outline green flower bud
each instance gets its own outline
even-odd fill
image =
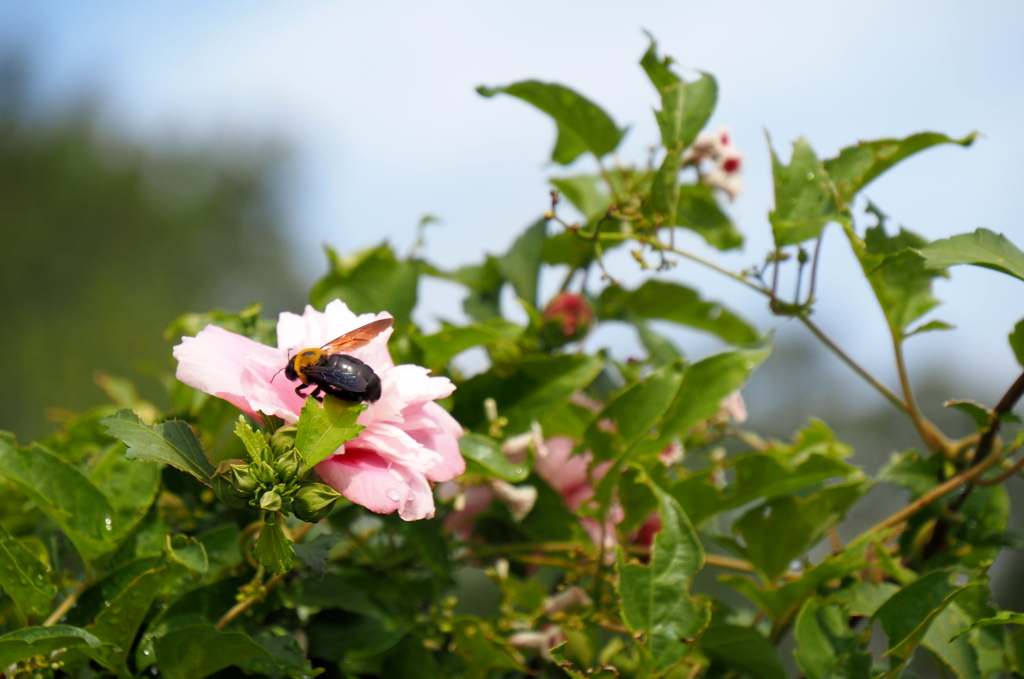
[[[282,498],[276,491],[269,491],[262,494],[259,501],[261,510],[276,512],[280,510],[282,506]]]
[[[336,501],[342,496],[331,487],[321,483],[311,483],[302,485],[296,492],[292,501],[292,510],[298,518],[306,522],[315,523],[326,517],[330,512]]]
[[[238,494],[244,497],[250,497],[258,488],[259,482],[255,476],[253,466],[248,464],[235,464],[230,466],[232,477],[232,486]]]
[[[230,481],[224,475],[215,475],[212,479],[212,484],[214,493],[219,500],[228,506],[234,508],[242,508],[247,506],[247,496],[243,496],[235,489]]]
[[[278,458],[275,464],[278,478],[282,482],[289,483],[304,474],[306,470],[304,462],[302,458],[296,450],[293,449]]]
[[[297,429],[296,425],[288,425],[279,428],[270,438],[270,444],[275,453],[280,455],[294,448],[294,443]]]
[[[255,477],[259,483],[269,486],[276,484],[276,472],[271,466],[264,462],[260,461],[252,463],[251,469]]]

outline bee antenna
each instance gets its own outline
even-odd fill
[[[283,371],[287,368],[288,363],[286,361],[286,366],[277,371],[272,378],[270,382],[272,384],[275,378]],[[287,355],[287,361],[290,362],[291,349],[289,349]]]

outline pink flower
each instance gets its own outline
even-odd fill
[[[435,400],[451,395],[454,385],[445,377],[430,377],[428,369],[414,365],[394,365],[387,346],[390,330],[350,354],[368,364],[382,380],[382,396],[362,413],[357,421],[366,429],[315,468],[322,479],[352,501],[380,514],[397,511],[403,520],[430,518],[435,514],[431,483],[449,480],[464,472],[465,464],[457,445],[463,429]],[[186,384],[226,400],[253,417],[275,416],[294,424],[306,400],[293,392],[297,385],[278,373],[296,351],[310,347],[319,347],[351,330],[389,314],[353,314],[343,302],[335,300],[321,313],[307,305],[303,314],[281,313],[277,328],[278,348],[270,347],[211,324],[194,337],[185,337],[173,352],[178,361],[177,378]]]

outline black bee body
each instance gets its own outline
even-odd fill
[[[310,357],[303,357],[304,351],[289,363],[286,375],[289,379],[300,379],[303,383],[294,391],[301,396],[312,396],[320,400],[321,391],[343,400],[358,402],[375,402],[381,397],[381,380],[369,365],[354,357],[344,354],[327,355],[320,351],[314,363],[309,362]],[[303,390],[311,385],[316,388],[310,394],[306,394]]]
[[[301,382],[294,392],[304,398],[310,396],[322,401],[321,391],[343,400],[358,402],[374,402],[381,398],[381,380],[369,365],[350,355],[340,352],[364,347],[381,333],[393,326],[393,318],[381,318],[349,332],[319,348],[308,348],[291,357],[282,370],[288,380]],[[304,390],[311,386],[315,388],[308,395]]]

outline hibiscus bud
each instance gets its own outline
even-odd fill
[[[237,493],[244,497],[249,497],[256,491],[259,485],[259,480],[254,476],[252,465],[246,464],[236,464],[230,466],[232,478],[231,485]]]
[[[212,479],[212,484],[214,493],[219,500],[229,506],[235,508],[241,508],[247,505],[247,495],[241,493],[234,487],[232,482],[233,474],[232,465],[236,463],[242,463],[242,460],[227,460],[220,463],[217,470]]]
[[[542,313],[543,325],[541,329],[541,336],[551,347],[557,347],[584,337],[593,325],[594,315],[592,308],[585,298],[579,295],[568,293],[560,293],[552,299]]]
[[[259,502],[260,508],[265,511],[276,512],[280,510],[282,506],[282,498],[276,491],[267,491],[261,495]]]
[[[270,444],[275,453],[279,455],[293,449],[297,430],[296,425],[288,425],[279,428],[270,438]]]
[[[331,487],[321,483],[311,483],[301,486],[296,492],[292,501],[292,510],[298,518],[306,522],[315,523],[326,517],[330,512],[337,500],[341,495]]]
[[[279,480],[284,483],[289,483],[300,476],[306,471],[304,461],[295,449],[292,449],[278,458],[275,464],[276,469]]]
[[[274,469],[265,462],[259,461],[250,465],[250,469],[252,474],[259,483],[269,486],[276,484],[276,473]]]

